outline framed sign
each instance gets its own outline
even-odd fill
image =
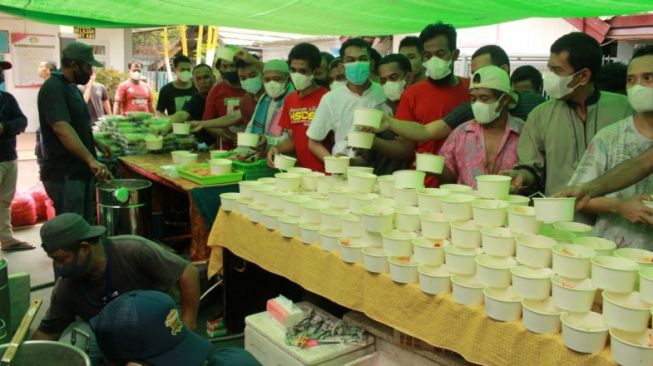
[[[20,88],[37,87],[43,84],[37,73],[37,70],[40,63],[44,61],[57,61],[59,57],[56,46],[58,41],[57,37],[50,35],[19,33],[11,33],[12,58],[14,61],[12,70],[15,87]]]
[[[96,39],[96,29],[92,27],[74,27],[74,32],[78,39]]]

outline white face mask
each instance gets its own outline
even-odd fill
[[[390,101],[398,101],[403,93],[406,85],[406,80],[404,79],[400,81],[387,81],[382,87],[385,94]]]
[[[653,111],[653,87],[648,87],[637,84],[628,89],[627,88],[628,99],[630,104],[636,112],[649,112]]]
[[[487,124],[494,121],[500,116],[502,109],[496,110],[498,108],[501,98],[501,96],[498,100],[492,103],[483,103],[479,101],[475,102],[471,105],[474,117],[476,122],[480,124]]]
[[[308,76],[304,75],[300,73],[291,73],[290,75],[293,83],[295,87],[298,91],[304,90],[309,87],[312,83],[314,78],[314,75],[312,74]]]
[[[451,68],[452,60],[443,60],[433,55],[428,61],[422,64],[426,70],[426,75],[430,78],[434,80],[440,80],[448,76],[452,72]]]
[[[138,81],[140,81],[141,77],[141,72],[138,71],[134,71],[129,73],[129,77],[133,80]]]
[[[571,75],[565,76],[558,76],[552,72],[544,74],[543,83],[543,87],[546,93],[551,97],[555,99],[559,99],[572,93],[580,84],[580,83],[573,87],[569,87],[567,86],[572,80],[577,73]]]
[[[282,95],[286,90],[286,86],[285,82],[284,84],[274,81],[270,81],[264,84],[264,86],[265,90],[268,95],[274,99]]]
[[[330,85],[330,90],[334,90],[338,89],[342,87],[346,87],[347,83],[346,81],[333,81]]]
[[[179,80],[183,82],[187,82],[192,79],[192,75],[191,71],[182,71],[177,74],[178,81]]]
[[[260,76],[254,76],[256,77],[251,77],[243,81],[241,81],[241,87],[247,92],[251,94],[257,94],[260,90],[263,84],[262,79]]]

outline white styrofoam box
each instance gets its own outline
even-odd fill
[[[286,344],[285,330],[268,312],[262,312],[245,317],[245,349],[253,355],[264,366],[300,366],[304,365],[339,366],[358,359],[374,352],[374,337],[368,334],[367,345],[326,344],[306,349],[302,349]],[[309,303],[304,302],[296,304],[306,311],[310,308],[314,308],[322,317],[335,319],[335,317]]]

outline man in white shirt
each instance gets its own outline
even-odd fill
[[[347,80],[347,86],[330,91],[322,99],[317,109],[316,114],[307,132],[309,139],[309,148],[321,161],[325,156],[347,154],[351,154],[347,147],[347,134],[353,130],[353,112],[356,107],[375,108],[388,113],[391,109],[385,104],[386,97],[381,86],[370,81],[370,71],[372,66],[370,44],[359,38],[352,38],[344,43],[340,50],[340,55],[345,66],[345,73]],[[328,151],[320,141],[324,140],[331,130],[335,135],[335,143],[332,151]]]

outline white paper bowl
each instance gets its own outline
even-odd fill
[[[343,261],[347,263],[355,263],[362,262],[363,256],[362,251],[367,245],[359,239],[342,238],[339,242],[339,250],[340,256]]]
[[[368,149],[368,150],[372,148],[373,143],[375,134],[357,131],[353,131],[348,133],[347,138],[347,145],[354,148]]]
[[[276,169],[288,171],[289,169],[294,167],[298,159],[281,154],[276,154],[274,157],[274,165]]]
[[[249,208],[249,205],[254,201],[250,198],[241,197],[236,201],[237,203],[237,211],[243,216],[248,218],[251,216]]]
[[[390,175],[384,175],[378,177],[378,182],[379,192],[382,197],[390,198],[394,198],[394,176]]]
[[[473,221],[453,221],[451,224],[451,243],[456,246],[471,249],[479,248],[481,245],[481,227]]]
[[[231,192],[228,192],[220,194],[221,206],[219,207],[221,207],[223,211],[230,212],[236,209],[237,209],[237,200],[243,197],[240,193]]]
[[[650,324],[651,314],[650,310],[652,305],[642,300],[641,296],[638,292],[624,293],[615,293],[607,291],[603,291],[602,295],[603,301],[602,313],[605,321],[610,327],[622,330],[628,332],[642,332],[646,330]]]
[[[309,172],[311,173],[302,174],[302,182],[301,186],[304,190],[309,191],[317,191],[317,181],[320,177],[324,177],[325,175],[324,173],[320,172]]]
[[[533,198],[536,217],[537,220],[545,223],[564,222],[568,222],[573,221],[574,216],[575,198]]]
[[[300,222],[299,218],[292,216],[282,216],[278,218],[279,228],[282,237],[286,238],[290,238],[295,237],[299,235],[299,222]]]
[[[508,198],[504,199],[509,205],[510,207],[515,206],[529,206],[530,201],[531,199],[530,198],[526,196],[516,195],[509,195]]]
[[[189,123],[172,123],[173,133],[177,135],[189,135],[191,126]]]
[[[551,291],[551,279],[554,275],[554,271],[549,268],[534,268],[526,266],[516,266],[511,269],[511,277],[513,289],[522,297],[526,299],[541,300],[549,298]]]
[[[509,229],[516,234],[538,234],[542,223],[536,220],[535,211],[534,207],[520,206],[513,206],[508,209],[508,213]]]
[[[595,297],[596,288],[590,279],[578,280],[568,279],[557,276],[551,277],[552,289],[552,298],[555,305],[559,308],[566,311],[581,313],[585,313],[590,311]]]
[[[406,232],[397,230],[390,230],[381,234],[382,238],[382,244],[384,252],[389,256],[401,257],[406,256],[412,256],[412,244],[411,242],[412,238],[410,234]]]
[[[326,172],[332,174],[345,174],[350,163],[350,157],[338,157],[328,156],[324,157],[325,169]]]
[[[395,210],[395,226],[398,230],[412,232],[416,231],[420,231],[420,209],[416,207],[407,207],[397,207]]]
[[[529,266],[538,268],[551,266],[551,261],[552,255],[551,248],[556,245],[556,241],[550,238],[544,236],[532,234],[520,234],[516,239],[516,258],[519,263]]]
[[[475,257],[476,267],[476,273],[479,278],[485,287],[504,288],[511,285],[511,269],[517,265],[516,261],[512,258],[508,257],[495,257],[488,254],[480,254]]]
[[[438,213],[421,213],[420,218],[422,234],[425,237],[435,239],[446,239],[450,238],[450,234],[451,230],[450,221],[444,214]]]
[[[417,189],[411,188],[396,188],[395,186],[393,195],[394,197],[394,202],[397,207],[407,207],[405,206],[413,207],[417,206],[418,202]]]
[[[639,283],[640,289],[639,287],[640,294],[643,300],[649,303],[653,304],[653,268],[639,269]]]
[[[298,174],[303,176],[304,175],[311,173],[312,171],[311,169],[303,167],[290,167],[285,170],[289,173],[293,173]]]
[[[348,196],[348,202],[349,212],[360,215],[364,206],[371,205],[374,199],[378,198],[378,195],[373,193],[369,193],[349,192],[347,198]]]
[[[252,193],[254,202],[260,204],[268,205],[268,196],[269,192],[273,191],[276,189],[274,186],[266,185],[261,185],[259,186],[254,186],[252,189]]]
[[[400,170],[393,173],[394,180],[394,184],[395,188],[409,188],[418,189],[424,187],[424,183],[425,173],[423,172],[412,170]]]
[[[361,126],[370,127],[374,129],[379,129],[383,116],[383,111],[377,109],[360,107],[356,107],[354,110],[354,114],[353,121],[355,126]]]
[[[420,265],[418,268],[420,289],[425,293],[432,295],[442,294],[451,292],[451,286],[450,273],[445,266],[439,265]]]
[[[630,293],[635,288],[635,284],[638,277],[638,266],[636,262],[624,258],[607,256],[597,256],[591,259],[591,274],[592,280],[597,287],[611,292]]]
[[[341,217],[341,225],[343,234],[347,237],[354,238],[362,237],[364,234],[364,232],[361,220],[359,216],[352,214],[346,214]]]
[[[592,226],[576,222],[557,222],[552,225],[554,229],[562,232],[567,234],[571,237],[577,237],[588,236],[592,230]]]
[[[374,173],[374,167],[360,166],[349,166],[347,170],[347,176],[348,176],[353,173],[355,174],[357,172],[372,174]]]
[[[480,198],[499,199],[507,199],[509,195],[510,184],[511,180],[510,176],[496,175],[481,175],[476,177],[478,193]]]
[[[301,175],[294,173],[276,173],[275,176],[275,183],[278,190],[282,191],[291,192],[298,192],[302,181]]]
[[[323,227],[318,223],[303,222],[299,226],[300,240],[305,244],[317,244],[320,242],[319,231],[323,230]]]
[[[307,201],[311,201],[309,197],[296,195],[290,195],[283,198],[284,204],[284,209],[285,215],[290,216],[301,218],[302,210],[301,204]]]
[[[329,252],[337,250],[339,245],[339,241],[344,237],[342,231],[332,230],[322,230],[318,232],[320,240],[320,245],[323,250]]]
[[[424,188],[418,190],[417,193],[418,206],[420,210],[427,212],[442,212],[442,206],[440,198],[451,193],[446,190],[438,188]]]
[[[653,252],[647,250],[636,248],[619,248],[614,251],[614,256],[629,259],[634,261],[638,264],[641,269],[648,268],[653,268]]]
[[[430,173],[441,174],[443,171],[445,160],[443,156],[426,153],[421,154],[417,152],[416,157],[416,170]]]
[[[147,150],[153,151],[157,151],[162,149],[163,145],[163,137],[161,136],[149,136],[144,139],[146,146]]]
[[[364,230],[375,233],[383,233],[392,229],[393,227],[394,209],[392,208],[375,205],[366,205],[361,208],[361,216]]]
[[[284,199],[293,194],[290,192],[284,192],[276,190],[276,185],[274,190],[266,192],[267,198],[267,202],[268,206],[277,209],[283,210],[285,206],[285,202]]]
[[[248,206],[249,210],[249,217],[251,222],[256,223],[263,222],[263,211],[268,208],[267,207],[266,205],[253,202]]]
[[[474,195],[452,193],[446,196],[441,197],[442,209],[443,214],[453,221],[467,220],[471,220],[473,216],[472,203],[477,199]]]
[[[259,139],[259,135],[245,132],[238,132],[237,135],[237,145],[240,147],[256,147],[258,143]]]
[[[312,200],[301,203],[302,213],[302,218],[304,222],[314,223],[319,224],[322,220],[322,210],[328,208],[329,206],[328,202],[319,200]]]
[[[616,248],[616,243],[610,240],[598,237],[582,236],[583,237],[578,237],[572,240],[574,244],[588,247],[594,249],[597,255],[607,256],[611,256]]]
[[[515,255],[515,237],[509,229],[500,227],[494,228],[485,228],[481,230],[481,239],[483,251],[488,254],[499,257],[511,257]]]
[[[362,238],[364,242],[370,246],[383,248],[383,238],[381,234],[373,232],[371,232],[363,230]],[[412,240],[412,233],[408,233],[410,236]]]
[[[283,210],[279,210],[270,208],[268,208],[262,211],[262,222],[268,230],[275,230],[279,228],[279,223],[278,219],[284,215]]]
[[[177,161],[178,159],[179,164],[189,164],[196,163],[198,158],[198,154],[192,153],[187,153],[189,154],[185,154],[177,156]]]
[[[377,178],[374,174],[356,171],[355,170],[348,173],[348,186],[349,192],[354,192],[371,193],[375,185]]]
[[[330,207],[338,209],[347,209],[349,206],[349,201],[348,194],[349,192],[347,187],[342,185],[333,185],[328,193],[328,200]]]
[[[474,306],[483,305],[484,300],[483,287],[482,283],[474,276],[453,274],[451,278],[453,297],[454,301],[457,303],[469,306]]]
[[[540,300],[530,299],[522,299],[523,317],[523,325],[530,331],[537,334],[555,334],[560,332],[561,328],[560,316],[562,311],[554,305],[551,297]]]
[[[608,335],[608,327],[600,314],[594,312],[578,313],[563,312],[560,317],[562,324],[562,334],[563,342],[566,347],[577,352],[590,354],[600,352],[605,347]]]
[[[590,260],[597,254],[593,249],[583,246],[563,243],[555,245],[552,249],[553,253],[552,260],[552,268],[559,276],[575,279],[582,279],[590,277],[591,267]]]
[[[498,227],[505,226],[506,223],[508,203],[498,200],[478,199],[472,203],[474,221],[479,225],[485,227]]]
[[[178,150],[177,151],[173,151],[171,152],[171,156],[173,164],[181,164],[181,157],[192,153],[188,152],[190,151]]]
[[[210,159],[216,159],[223,158],[229,155],[231,153],[227,150],[211,150],[209,151],[210,157]]]
[[[321,194],[328,194],[333,188],[333,187],[337,185],[338,181],[335,176],[328,176],[324,175],[326,176],[318,177],[316,179],[316,184],[317,192]]]
[[[445,239],[432,239],[424,237],[417,237],[412,240],[413,248],[413,259],[421,264],[434,266],[438,266],[444,263],[444,247],[451,244]]]
[[[326,229],[335,230],[342,230],[342,216],[347,214],[347,210],[334,208],[332,207],[328,207],[321,210],[321,222],[322,226]]]
[[[611,355],[614,361],[623,366],[630,366],[653,365],[653,345],[650,340],[653,339],[653,332],[650,328],[642,332],[632,333],[613,328],[609,330],[610,338]]]
[[[517,294],[515,294],[511,287],[498,288],[494,287],[485,287],[483,291],[484,295],[485,312],[488,317],[495,320],[505,322],[521,319],[522,308],[521,299]]]
[[[368,246],[361,250],[363,257],[363,264],[365,268],[368,272],[375,273],[387,273],[389,269],[388,268],[388,262],[387,255],[384,253],[382,248]]]
[[[419,265],[417,262],[412,261],[410,257],[406,257],[402,256],[396,257],[390,256],[388,258],[389,268],[391,279],[395,282],[405,284],[414,283],[418,283],[418,273],[417,269]]]
[[[455,193],[472,194],[473,188],[473,187],[467,185],[459,184],[443,184],[439,187],[443,189],[450,191],[451,193]]]
[[[467,275],[473,275],[476,269],[475,258],[479,251],[472,249],[461,248],[453,245],[444,246],[445,258],[445,263],[448,270],[454,274]]]

